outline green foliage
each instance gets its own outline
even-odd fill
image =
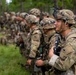
[[[41,9],[46,8],[46,10],[49,6],[49,8],[54,6],[54,1],[52,0],[12,0],[12,3],[8,6],[11,6],[11,9],[15,10],[13,11],[18,11],[19,9],[22,10],[22,7],[24,11],[28,10],[34,7],[40,8]],[[73,0],[57,0],[58,6],[60,7],[62,7],[65,8],[63,7],[68,8],[73,8],[74,7],[73,4]],[[22,6],[20,5],[23,4]]]
[[[73,4],[73,0],[64,0],[65,8],[69,8],[69,9],[73,7],[74,7]]]
[[[37,8],[40,8],[40,9],[47,6],[52,6],[53,3],[52,3],[52,1],[49,1],[49,0],[46,1],[46,0],[12,0],[12,3],[9,4],[9,7],[11,7],[11,9],[10,10],[18,11],[18,10],[20,11],[21,10],[21,11],[28,11],[30,9],[35,7],[35,8],[37,7]],[[21,9],[19,10],[19,9]],[[14,8],[15,8],[15,9]],[[22,10],[23,9],[23,10]]]
[[[6,10],[18,12],[19,11],[24,11],[28,12],[28,10],[30,10],[32,8],[39,8],[43,10],[43,11],[48,9],[50,12],[50,9],[52,6],[53,8],[55,3],[53,2],[56,0],[12,0],[12,2],[10,4],[6,5],[5,0],[2,0],[2,4],[3,2],[2,7],[3,11],[7,11]],[[75,10],[76,6],[76,0],[57,0],[58,7],[60,7],[72,9],[74,8]]]
[[[6,0],[0,0],[0,14],[4,13],[2,12],[6,10],[5,6],[6,8]]]
[[[16,50],[14,45],[6,46],[4,46],[0,45],[0,75],[31,75],[27,72],[29,71],[27,71],[17,63],[21,63],[19,62],[25,63],[26,61],[26,59],[21,56],[19,52],[19,51],[18,47]]]
[[[59,0],[58,1],[58,7],[62,7],[62,2]]]

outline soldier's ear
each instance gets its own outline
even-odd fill
[[[69,26],[69,25],[66,21],[65,23],[66,27]]]

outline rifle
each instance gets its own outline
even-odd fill
[[[59,56],[61,48],[62,47],[59,47],[60,40],[60,36],[57,32],[56,34],[56,38],[54,50],[54,53]]]
[[[38,55],[36,59],[39,60],[39,59],[46,60],[47,58],[47,56],[49,48],[49,44],[45,43],[41,45],[39,49],[39,53],[37,53]],[[45,75],[45,72],[50,68],[45,69],[47,68],[44,66],[39,66],[41,67],[36,66],[41,69],[42,75]]]

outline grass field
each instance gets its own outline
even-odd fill
[[[26,62],[25,58],[24,58],[20,55],[18,47],[16,50],[14,45],[4,46],[0,45],[0,75],[30,75],[28,71],[26,70],[24,70],[26,69],[22,67],[17,63],[25,63]]]

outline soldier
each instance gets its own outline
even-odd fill
[[[22,19],[20,22],[20,27],[21,31],[25,31],[26,27],[26,22],[25,17],[29,14],[25,12],[24,12],[20,14],[20,16]]]
[[[11,25],[13,23],[16,17],[16,16],[15,12],[10,12],[10,19]]]
[[[4,24],[8,30],[9,27],[8,24],[9,22],[10,14],[6,12],[5,11],[3,16],[4,18]]]
[[[37,8],[32,8],[29,12],[29,14],[34,15],[38,18],[36,19],[39,19],[40,22],[41,18],[41,11]]]
[[[49,50],[52,46],[55,45],[55,38],[56,38],[56,35],[55,34],[57,33],[55,32],[55,20],[53,18],[45,18],[40,22],[41,25],[43,25],[42,28],[44,33],[44,41],[45,41],[45,44],[43,44],[43,51],[44,51],[43,54],[44,55],[44,61],[41,59],[41,60],[38,60],[36,61],[37,66],[45,66],[44,68],[45,68],[45,75],[49,75],[50,74],[50,75],[53,75],[53,71],[52,72],[50,72],[50,68],[48,67],[49,66],[49,63],[48,63],[48,56],[47,55],[48,55]],[[47,44],[45,45],[45,44]],[[46,53],[46,54],[45,54]]]
[[[42,17],[44,18],[48,18],[50,16],[48,12],[42,12]]]
[[[53,48],[55,47],[52,47],[49,52],[49,59],[50,57],[49,64],[54,67],[55,67],[56,71],[55,69],[55,75],[76,75],[76,64],[75,66],[76,59],[76,55],[75,57],[76,53],[76,30],[71,28],[75,23],[74,17],[74,13],[70,10],[65,9],[61,10],[57,13],[56,18],[57,21],[56,26],[56,31],[60,33],[62,36],[62,40],[63,40],[61,48],[60,55],[59,56],[55,54],[54,55],[54,51]]]
[[[21,12],[23,13],[20,13],[20,18],[21,16],[24,20],[25,18],[25,17],[29,14],[25,12]]]
[[[4,12],[5,21],[8,21],[10,16],[10,14],[6,12]]]
[[[21,55],[25,57],[26,59],[27,57],[27,53],[29,52],[27,52],[29,49],[28,45],[29,41],[28,43],[28,37],[29,29],[27,25],[26,26],[26,22],[25,17],[29,14],[25,12],[21,13],[20,14],[20,15],[16,17],[16,21],[20,22],[16,25],[14,26],[18,27],[19,25],[19,28],[16,28],[16,29],[18,32],[20,27],[20,34],[20,35],[17,42],[15,43],[19,45]],[[28,47],[28,48],[27,49],[27,47]]]
[[[34,59],[36,59],[37,54],[39,47],[41,43],[41,37],[42,37],[42,33],[39,27],[38,27],[38,22],[40,21],[37,18],[35,15],[28,15],[28,16],[26,16],[26,22],[27,22],[27,24],[29,26],[30,29],[30,45],[32,45],[30,46],[30,53],[29,53],[29,57],[27,61],[27,63],[28,65],[32,65],[32,67],[34,67],[34,64],[32,65]],[[35,75],[38,74],[38,70],[34,69],[34,72],[32,71],[33,72],[32,75]],[[35,66],[36,67],[36,66]],[[40,70],[39,71],[40,71]],[[40,73],[40,72],[39,73]]]
[[[42,27],[44,33],[44,38],[45,42],[50,44],[49,47],[50,45],[49,49],[50,47],[51,49],[51,45],[54,43],[51,44],[51,41],[50,41],[52,37],[56,32],[55,31],[55,19],[51,18],[44,18],[40,23]],[[55,40],[55,38],[52,39]],[[42,26],[42,25],[43,25],[44,26]]]
[[[14,38],[13,35],[13,29],[15,32],[15,21],[16,15],[15,17],[15,12],[10,12],[10,17],[8,23],[8,27],[11,29],[9,30],[11,34],[11,38],[13,39]]]

